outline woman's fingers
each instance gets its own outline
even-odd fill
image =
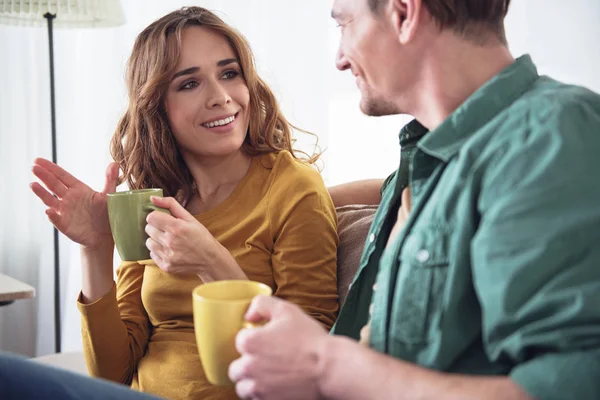
[[[50,193],[45,189],[38,183],[34,181],[30,186],[32,190],[42,201],[46,206],[52,209],[57,209],[59,205],[59,200]]]
[[[116,192],[117,185],[119,173],[119,164],[115,162],[111,162],[108,166],[106,170],[105,177],[105,185],[103,191],[103,193],[107,194]]]
[[[145,243],[147,248],[150,252],[150,253],[155,255],[157,259],[161,260],[161,262],[167,258],[168,257],[167,250],[158,242],[151,238],[148,238]]]
[[[36,158],[34,161],[34,169],[36,165],[48,173],[52,175],[63,184],[67,188],[77,185],[80,181],[65,170],[52,162],[43,158]]]
[[[150,256],[157,266],[162,269],[162,268],[165,264],[165,262],[163,258],[162,258],[157,254],[151,251],[150,252]]]
[[[48,217],[50,221],[58,230],[62,232],[63,224],[61,217],[57,211],[59,205],[59,201],[56,197],[51,194],[38,183],[34,181],[30,186],[32,190],[42,201],[49,208],[44,211]]]
[[[52,224],[60,231],[64,233],[63,230],[62,221],[60,215],[53,209],[47,209],[45,212],[49,219]]]
[[[68,189],[63,182],[60,181],[56,176],[51,173],[46,169],[38,165],[33,165],[32,170],[33,174],[41,180],[48,189],[62,199],[66,194]]]
[[[157,243],[161,246],[165,246],[164,239],[164,232],[157,228],[149,224],[148,223],[145,227],[145,232],[148,234],[149,238]]]

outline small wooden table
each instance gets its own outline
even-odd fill
[[[35,288],[27,284],[5,275],[0,273],[0,306],[11,304],[14,300],[23,299],[29,299],[35,297]]]

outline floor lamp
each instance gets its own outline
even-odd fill
[[[0,0],[0,24],[24,26],[47,26],[49,51],[50,95],[52,162],[57,163],[56,127],[54,71],[54,53],[53,32],[54,28],[88,28],[111,27],[123,24],[125,20],[119,0]],[[60,284],[59,241],[58,230],[54,229],[54,313],[55,335],[55,349],[58,354],[61,350]]]

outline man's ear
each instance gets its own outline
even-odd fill
[[[387,12],[391,19],[393,28],[400,43],[404,45],[413,40],[415,34],[419,24],[420,17],[422,6],[422,0],[389,0]]]

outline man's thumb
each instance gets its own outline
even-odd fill
[[[273,313],[277,305],[280,300],[272,296],[259,295],[259,296],[254,297],[245,315],[245,319],[250,322],[255,323],[263,322],[271,320],[273,316]]]

